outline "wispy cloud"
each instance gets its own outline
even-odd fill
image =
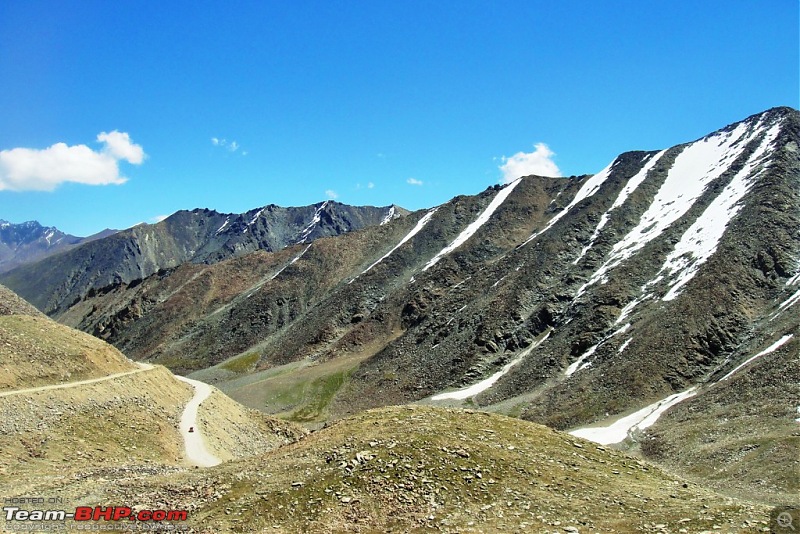
[[[229,141],[224,138],[212,137],[211,140],[212,145],[220,147],[225,149],[231,152],[235,152],[241,148],[240,144],[235,140]],[[243,155],[247,155],[246,150],[241,153]]]
[[[57,143],[45,149],[16,148],[0,151],[0,190],[23,191],[52,191],[62,183],[69,182],[91,185],[123,184],[128,179],[120,175],[118,162],[125,161],[137,165],[141,164],[146,156],[142,147],[132,142],[128,133],[116,131],[99,133],[96,140],[105,145],[99,152],[83,144],[70,146],[64,143]]]
[[[375,186],[373,182],[368,182],[367,187],[369,189],[373,189]]]
[[[151,217],[150,222],[153,223],[157,223],[162,221],[169,217],[169,215],[157,215],[153,217]]]
[[[329,190],[331,189],[325,191],[325,194],[328,199],[334,200],[338,198],[338,194],[333,190]]]
[[[422,186],[424,182],[415,178],[411,177],[406,180],[406,183],[411,184],[409,185]]]
[[[498,167],[503,174],[501,181],[503,183],[508,183],[522,176],[535,175],[556,177],[562,174],[552,158],[556,154],[544,143],[537,143],[534,147],[534,151],[527,153],[523,152],[519,152],[508,158],[504,156],[500,159],[504,163]]]

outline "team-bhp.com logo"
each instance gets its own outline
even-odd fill
[[[135,511],[130,507],[103,507],[99,506],[93,507],[76,507],[73,513],[65,510],[24,510],[17,506],[3,506],[6,521],[63,521],[67,520],[82,521],[120,521],[124,520],[144,522],[153,521],[157,522],[166,521],[186,521],[189,513],[185,510],[143,510]]]

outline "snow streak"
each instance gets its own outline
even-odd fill
[[[266,208],[261,208],[261,209],[257,211],[248,224],[248,226],[249,226],[255,223],[259,217],[263,212],[265,209]]]
[[[723,377],[720,381],[725,381],[738,371],[760,357],[775,351],[793,337],[793,334],[784,335],[784,336],[764,350],[753,356],[735,368]]]
[[[699,269],[714,253],[729,223],[741,208],[740,202],[764,168],[753,174],[754,170],[760,165],[767,154],[767,150],[777,137],[781,124],[775,124],[766,134],[760,145],[748,159],[744,166],[724,189],[711,203],[697,220],[688,228],[667,258],[660,272],[668,271],[671,276],[678,272],[677,280],[673,281],[669,290],[661,300],[668,301],[677,297],[681,288],[695,276]]]
[[[457,236],[455,240],[448,245],[438,253],[421,269],[425,272],[445,256],[459,247],[478,231],[478,229],[486,223],[494,212],[506,199],[516,187],[521,182],[522,178],[518,178],[499,191],[484,211],[466,228]]]
[[[321,218],[321,213],[324,208],[328,205],[329,201],[325,201],[316,210],[313,216],[312,220],[306,228],[302,231],[300,240],[298,240],[297,244],[304,243],[312,231],[315,226],[320,222]]]
[[[601,343],[598,343],[589,348],[589,349],[574,362],[569,366],[565,372],[565,376],[570,376],[576,372],[579,368],[585,359],[594,354]]]
[[[686,213],[703,193],[708,185],[728,170],[730,164],[742,153],[748,142],[759,135],[762,130],[757,127],[750,129],[748,123],[741,123],[732,131],[715,134],[688,145],[677,157],[664,182],[638,223],[626,236],[614,245],[607,260],[579,290],[577,294],[582,294],[588,287],[604,279],[608,272],[633,255],[659,236],[671,225]]]
[[[631,323],[627,323],[609,335],[606,336],[596,344],[591,347],[573,363],[569,366],[565,372],[565,376],[569,377],[577,371],[587,367],[591,365],[591,362],[583,363],[586,359],[594,354],[599,347],[607,341],[620,333],[624,333],[631,327]]]
[[[652,157],[635,176],[630,179],[621,191],[610,208],[602,216],[590,239],[589,244],[584,247],[578,257],[571,263],[577,264],[582,258],[592,247],[600,232],[608,222],[611,211],[623,205],[628,198],[644,180],[649,172],[663,155],[667,150],[663,150]],[[647,160],[647,155],[642,161]]]
[[[362,272],[361,275],[365,274],[374,267],[388,257],[400,247],[422,230],[439,208],[434,208],[429,211],[420,219],[412,230],[404,237],[401,240],[396,246]]]
[[[215,235],[217,235],[223,231],[227,226],[228,225],[230,220],[230,216],[228,216],[224,222],[218,229],[215,233]]]
[[[287,264],[276,272],[269,280],[273,280],[280,274],[288,267],[298,261],[311,247],[313,243],[311,243],[298,255],[294,258]]]
[[[507,364],[499,371],[487,378],[468,387],[453,391],[439,394],[432,396],[430,400],[444,400],[449,399],[462,400],[473,397],[489,388],[525,357],[534,349],[542,344],[549,336],[552,331],[551,329],[543,338],[526,349],[516,358]]]
[[[389,222],[395,218],[397,218],[396,213],[395,207],[393,204],[389,209],[387,214],[382,220],[378,226],[382,226],[389,223]]]
[[[518,248],[525,246],[531,241],[548,230],[559,220],[563,217],[578,203],[596,193],[602,184],[610,175],[611,170],[616,160],[610,164],[598,173],[587,179],[585,184],[581,187],[572,200],[564,209],[553,217],[544,228],[533,234],[522,244]]]

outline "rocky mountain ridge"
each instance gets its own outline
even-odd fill
[[[55,227],[45,227],[36,221],[29,221],[18,224],[14,224],[0,219],[0,273],[6,272],[22,265],[33,263],[47,257],[70,249],[81,244],[105,237],[117,231],[108,229],[88,237],[78,237],[64,233]]]
[[[311,206],[283,208],[272,204],[240,214],[226,214],[207,209],[179,211],[157,224],[141,224],[107,237],[87,243],[64,254],[15,269],[0,276],[4,284],[50,315],[62,312],[77,301],[91,293],[121,284],[127,284],[185,263],[212,263],[258,250],[276,251],[294,243],[306,243],[323,236],[337,235],[370,225],[379,225],[408,213],[398,206],[377,207],[367,206],[362,207],[350,206],[332,201],[326,201]]]

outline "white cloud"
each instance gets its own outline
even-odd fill
[[[224,138],[211,137],[211,143],[215,146],[223,147],[224,148],[231,152],[235,152],[241,147],[236,140],[229,141]],[[241,155],[247,155],[247,151],[243,151]]]
[[[373,182],[369,182],[367,185],[368,190],[369,189],[373,189],[375,186]]]
[[[329,189],[325,191],[325,194],[328,199],[334,200],[338,198],[338,194],[334,191]]]
[[[169,215],[156,215],[150,219],[151,223],[157,223],[162,221],[169,217]]]
[[[412,177],[407,179],[406,182],[411,185],[421,186],[423,185],[423,181],[416,179]]]
[[[142,163],[145,155],[142,147],[131,142],[129,134],[115,130],[109,133],[102,132],[97,136],[97,140],[106,144],[104,151],[117,159],[124,160],[137,165]]]
[[[555,154],[545,143],[536,143],[534,151],[529,153],[519,152],[508,158],[504,156],[500,159],[504,163],[498,167],[503,172],[502,183],[508,183],[522,176],[535,175],[556,177],[562,174],[552,159]]]
[[[0,151],[0,190],[23,191],[52,191],[62,183],[71,182],[92,185],[123,184],[128,179],[120,175],[118,163],[123,160],[136,165],[141,164],[146,156],[141,146],[134,144],[127,133],[122,133],[115,130],[109,133],[103,132],[97,136],[97,140],[105,144],[101,152],[96,151],[85,145],[68,146],[64,143],[57,143],[45,149],[16,148]]]

